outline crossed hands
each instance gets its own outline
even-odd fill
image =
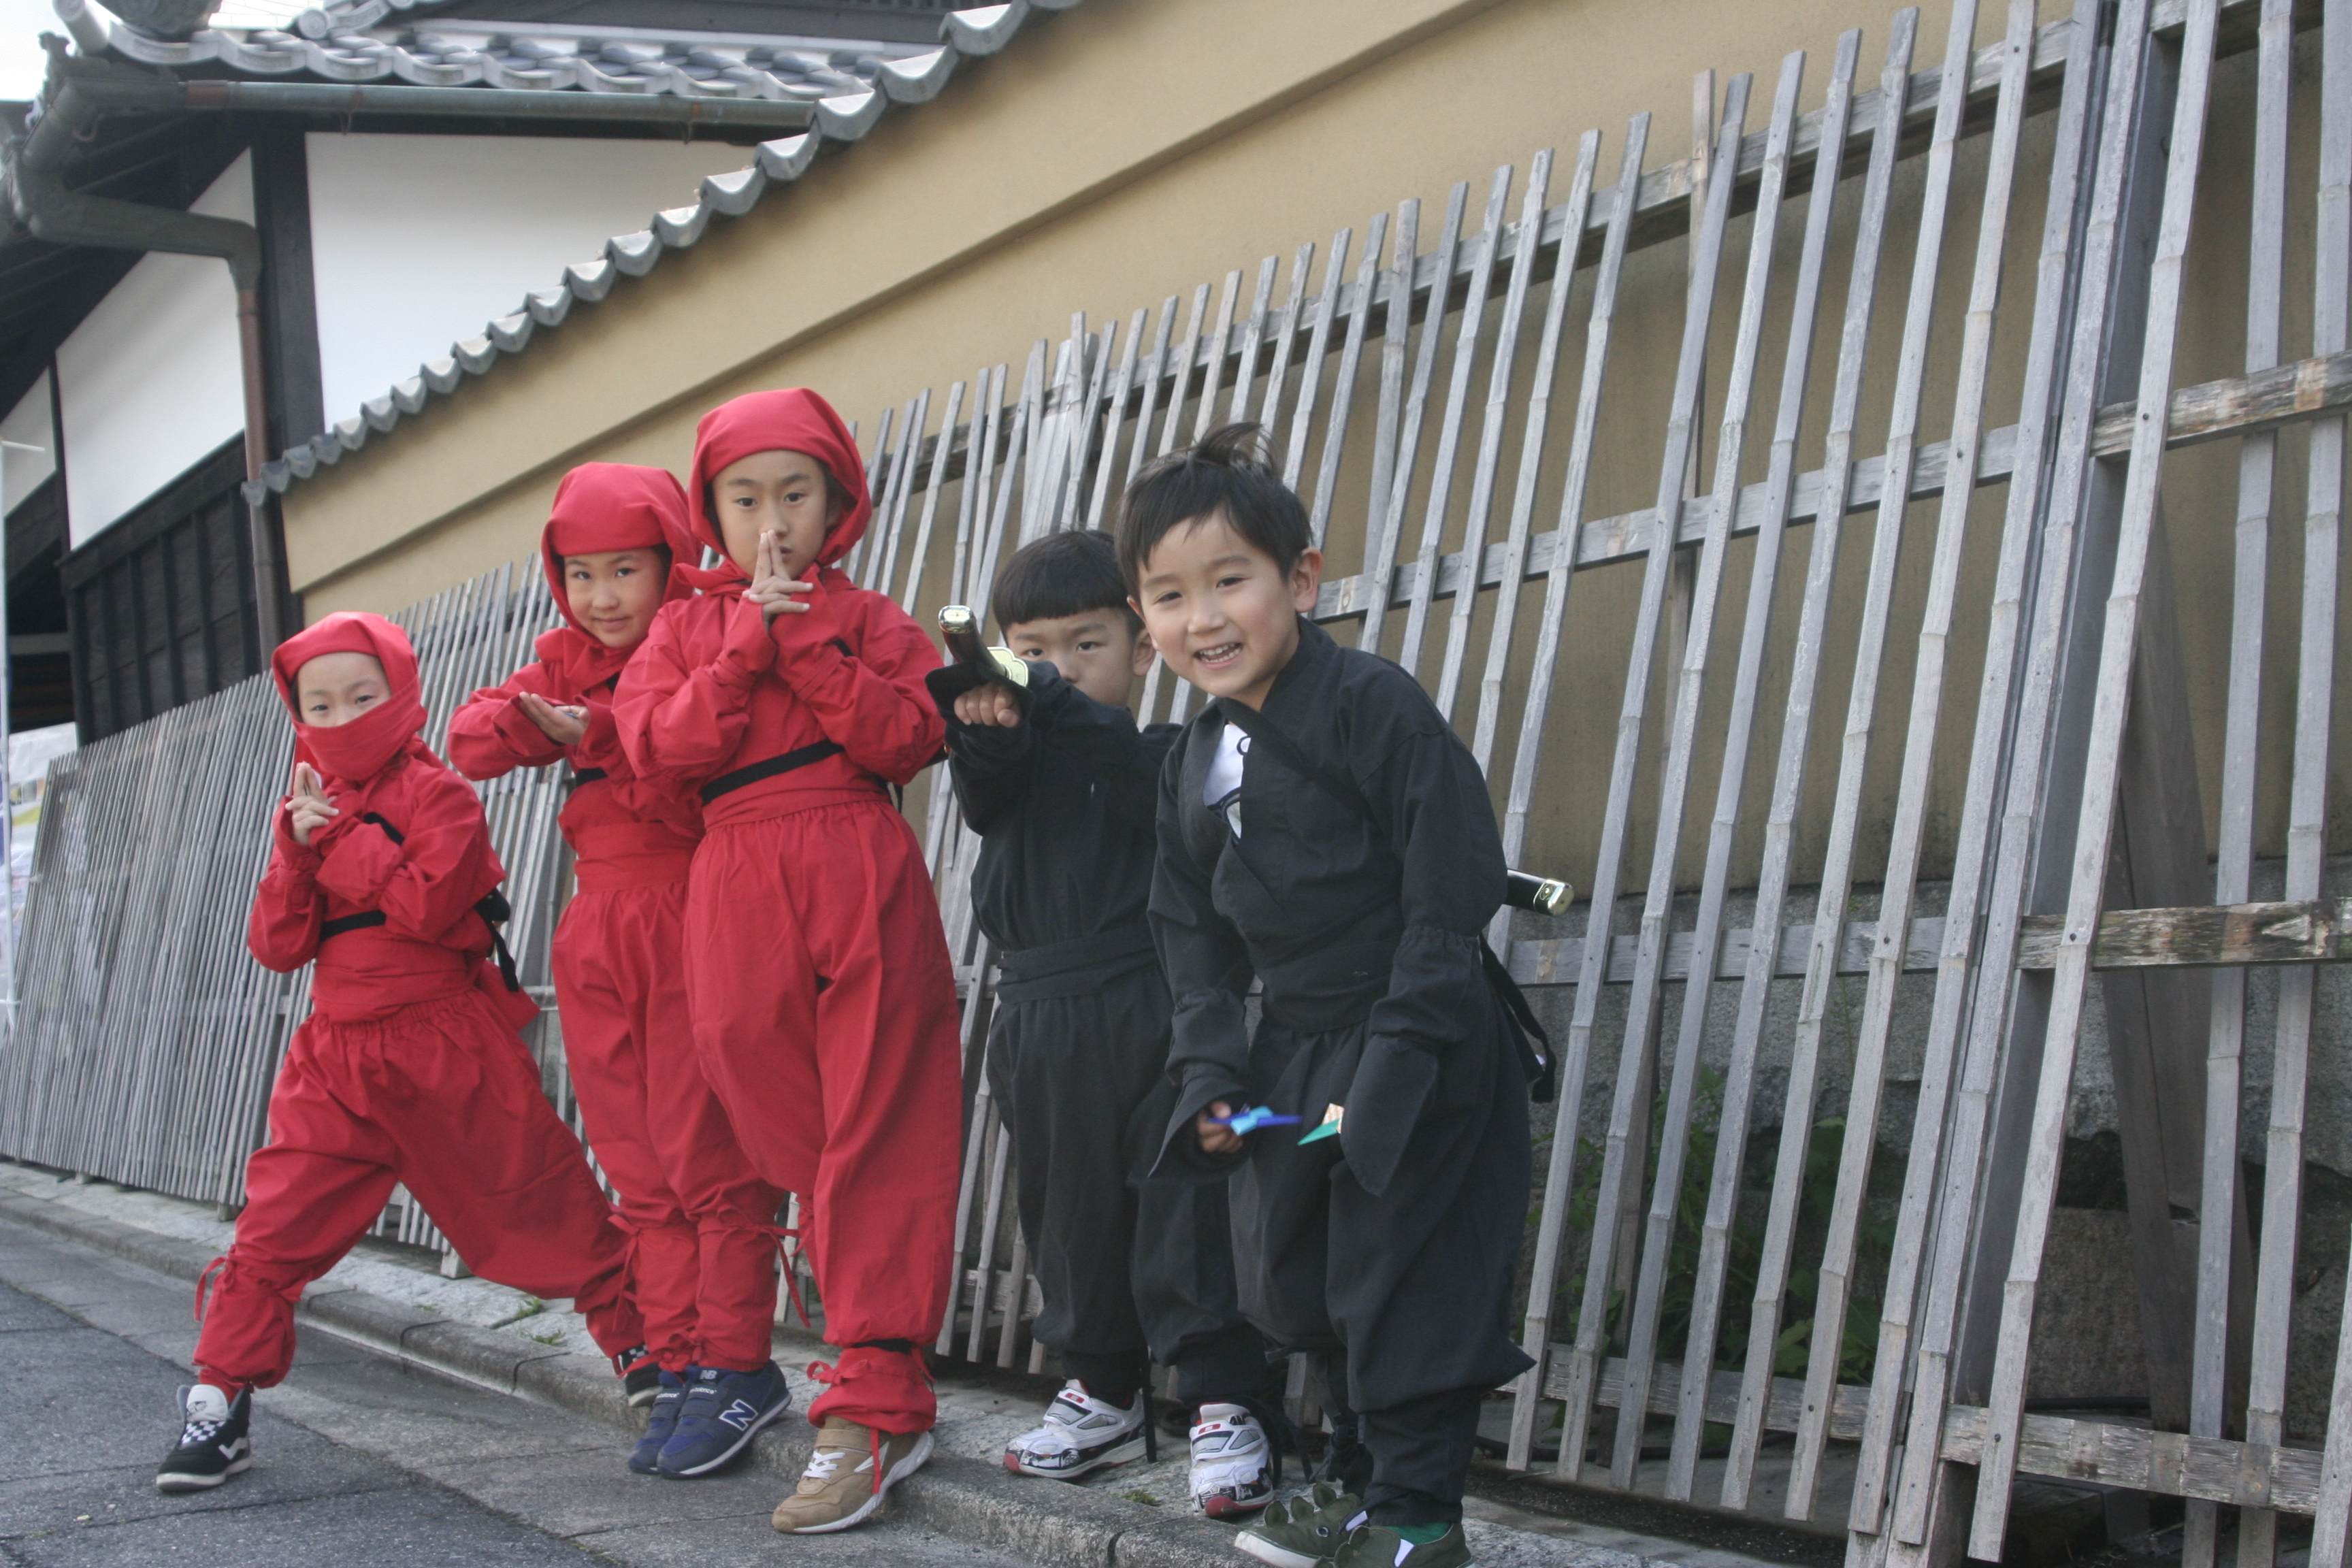
[[[339,813],[331,803],[334,797],[325,793],[320,776],[307,763],[298,763],[293,771],[291,788],[283,806],[289,815],[291,835],[298,844],[309,847],[314,833],[326,826]]]
[[[575,745],[586,736],[588,730],[588,710],[583,706],[559,706],[534,693],[525,692],[518,695],[517,701],[524,714],[552,742],[564,746]]]
[[[777,557],[773,530],[763,530],[760,535],[751,584],[744,595],[746,600],[761,607],[765,625],[771,625],[780,614],[807,614],[810,605],[794,595],[809,594],[815,584],[791,576]]]

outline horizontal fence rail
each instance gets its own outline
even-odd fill
[[[2326,1415],[2290,1415],[2290,1345],[2352,1332],[2352,1313],[2297,1292],[2317,965],[2341,961],[2352,904],[2324,887],[2330,784],[2343,417],[2352,406],[2352,0],[2079,0],[2063,17],[1958,0],[1938,39],[1910,11],[1760,78],[1700,79],[1687,144],[1646,116],[1531,159],[1274,256],[884,409],[864,432],[876,521],[844,568],[926,622],[943,603],[979,604],[1013,552],[1059,529],[1108,526],[1139,468],[1233,419],[1266,426],[1328,563],[1314,618],[1421,679],[1493,781],[1507,854],[1586,893],[1566,919],[1501,914],[1488,935],[1552,1026],[1562,1088],[1539,1141],[1520,1340],[1538,1365],[1508,1392],[1506,1463],[1540,1476],[1845,1530],[1859,1562],[2001,1556],[2014,1474],[2185,1499],[2184,1566],[2271,1567],[2282,1513],[2314,1520],[2313,1568],[2339,1568],[2352,1510],[2352,1339],[2341,1339]],[[260,974],[236,947],[286,752],[274,698],[248,682],[59,763],[41,833],[16,1038],[0,1066],[0,1149],[59,1167],[230,1203],[302,984]],[[994,960],[968,896],[978,844],[935,776],[908,794],[959,976],[968,1109],[944,1352],[1039,1370],[1035,1288],[1011,1195],[1012,1137],[982,1073]],[[2036,1404],[2037,1309],[2086,1029],[2105,1038],[2146,1363],[2145,1424]],[[520,663],[552,611],[530,562],[411,610],[435,717]],[[564,880],[556,779],[540,771],[483,786],[536,989]],[[2192,285],[2247,317],[2226,363],[2182,331]],[[2227,668],[2212,768],[2199,768],[2188,671]],[[2162,503],[2232,459],[2233,525]],[[1156,666],[1142,717],[1183,720],[1200,698]],[[2228,571],[2174,581],[2174,555],[2228,532]],[[551,1094],[568,1103],[553,1017],[538,1041]],[[437,1246],[428,1220],[397,1200],[386,1233]],[[2273,1035],[2266,1072],[2243,1071],[2254,1018]],[[2219,779],[2218,839],[2209,846],[2200,777]],[[193,815],[223,854],[182,858]],[[2252,1223],[2242,1156],[2263,1168]]]

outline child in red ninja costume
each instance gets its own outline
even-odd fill
[[[277,648],[271,667],[299,740],[291,792],[274,817],[274,847],[249,920],[248,947],[266,967],[286,973],[315,961],[311,1015],[295,1033],[268,1103],[269,1142],[247,1164],[247,1200],[230,1252],[208,1269],[193,1388],[182,1391],[183,1435],[156,1482],[165,1492],[209,1489],[250,1466],[250,1392],[280,1383],[293,1360],[295,1308],[304,1288],[340,1261],[381,1214],[395,1184],[403,1183],[478,1275],[542,1297],[570,1299],[619,1371],[643,1346],[627,1271],[628,1242],[574,1140],[542,1093],[538,1068],[516,1030],[532,1010],[488,962],[495,939],[482,910],[504,917],[492,895],[503,878],[477,795],[417,738],[425,720],[415,653],[400,628],[374,615],[338,613]]]
[[[790,1407],[790,1392],[770,1352],[776,1284],[773,1220],[781,1194],[751,1167],[695,1058],[682,963],[688,870],[702,831],[699,799],[635,777],[619,746],[611,707],[616,682],[664,603],[691,595],[678,570],[700,559],[679,483],[663,468],[601,463],[576,468],[560,483],[542,538],[543,566],[566,624],[539,637],[535,658],[502,685],[473,692],[453,718],[447,748],[454,766],[473,780],[569,761],[574,772],[559,825],[574,853],[575,889],[554,938],[552,964],[572,1078],[590,1143],[618,1196],[623,1223],[635,1236],[634,1271],[649,1350],[643,1393],[651,1418],[628,1463],[633,1470],[680,1479],[715,1472]]]
[[[703,594],[664,605],[614,704],[623,745],[638,773],[698,788],[707,834],[693,860],[687,904],[686,971],[696,1039],[705,1070],[761,1175],[803,1198],[803,1232],[840,1363],[815,1372],[832,1385],[809,1412],[821,1429],[807,1471],[773,1521],[792,1533],[841,1530],[867,1517],[929,1455],[936,1406],[919,1346],[937,1331],[946,1302],[961,1120],[956,999],[938,907],[916,838],[887,795],[940,755],[944,726],[922,679],[940,660],[928,637],[887,596],[858,589],[834,563],[860,539],[872,511],[856,445],[832,407],[798,388],[738,397],[701,420],[688,491],[701,534],[727,558],[716,571],[688,574]]]

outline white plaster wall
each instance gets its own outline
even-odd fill
[[[50,378],[45,373],[5,416],[0,418],[0,442],[14,444],[0,448],[0,516],[11,511],[55,471],[54,426]]]
[[[243,396],[235,290],[226,262],[209,258],[151,255],[143,258],[71,335],[56,354],[67,465],[67,493],[71,545],[79,546],[200,459],[241,432]],[[194,213],[253,221],[248,158],[241,155],[194,205]]]
[[[566,264],[595,258],[607,237],[645,228],[656,209],[689,205],[702,176],[745,167],[751,152],[724,144],[555,138],[444,137],[316,133],[307,139],[324,408],[330,422],[344,419],[459,339],[479,335],[487,321],[519,310],[526,292],[556,287]]]

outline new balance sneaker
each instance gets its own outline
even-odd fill
[[[1276,1478],[1274,1450],[1265,1428],[1255,1415],[1240,1405],[1213,1403],[1202,1405],[1199,1420],[1190,1431],[1190,1489],[1194,1504],[1211,1518],[1228,1520],[1256,1513],[1269,1502]]]
[[[1234,1542],[1239,1551],[1276,1568],[1321,1568],[1334,1562],[1348,1535],[1349,1524],[1363,1511],[1360,1498],[1328,1482],[1317,1482],[1308,1491],[1269,1505],[1258,1519],[1239,1531]]]
[[[622,1379],[627,1402],[633,1407],[645,1407],[654,1403],[662,1387],[660,1368],[650,1357],[647,1347],[639,1344],[614,1358],[615,1370]]]
[[[1073,1480],[1099,1468],[1129,1462],[1146,1455],[1147,1395],[1139,1391],[1129,1409],[1091,1397],[1079,1380],[1072,1379],[1047,1406],[1041,1426],[1011,1440],[1004,1453],[1004,1466],[1015,1474]]]
[[[646,1432],[635,1446],[627,1465],[633,1472],[648,1475],[658,1474],[660,1455],[674,1432],[686,1394],[686,1385],[683,1378],[656,1367],[657,1380]]]
[[[1473,1562],[1463,1525],[1457,1521],[1426,1542],[1415,1542],[1397,1527],[1364,1524],[1350,1531],[1333,1562],[1336,1568],[1463,1568]],[[1414,1536],[1437,1530],[1433,1526],[1407,1527]]]
[[[727,1463],[749,1445],[759,1430],[789,1411],[791,1404],[790,1389],[779,1367],[772,1361],[754,1372],[739,1372],[719,1368],[690,1367],[675,1426],[658,1457],[658,1473],[667,1479],[687,1479],[707,1474]]]
[[[171,1493],[210,1489],[248,1468],[253,1461],[248,1432],[251,1403],[251,1390],[242,1391],[233,1402],[218,1388],[201,1384],[179,1391],[184,1429],[176,1446],[159,1469],[155,1483],[160,1491]]]
[[[857,1524],[879,1510],[890,1488],[919,1468],[933,1451],[933,1437],[929,1431],[908,1435],[889,1435],[841,1416],[830,1416],[820,1430],[809,1462],[793,1493],[778,1505],[771,1521],[777,1531],[793,1533],[818,1533],[840,1531]]]

